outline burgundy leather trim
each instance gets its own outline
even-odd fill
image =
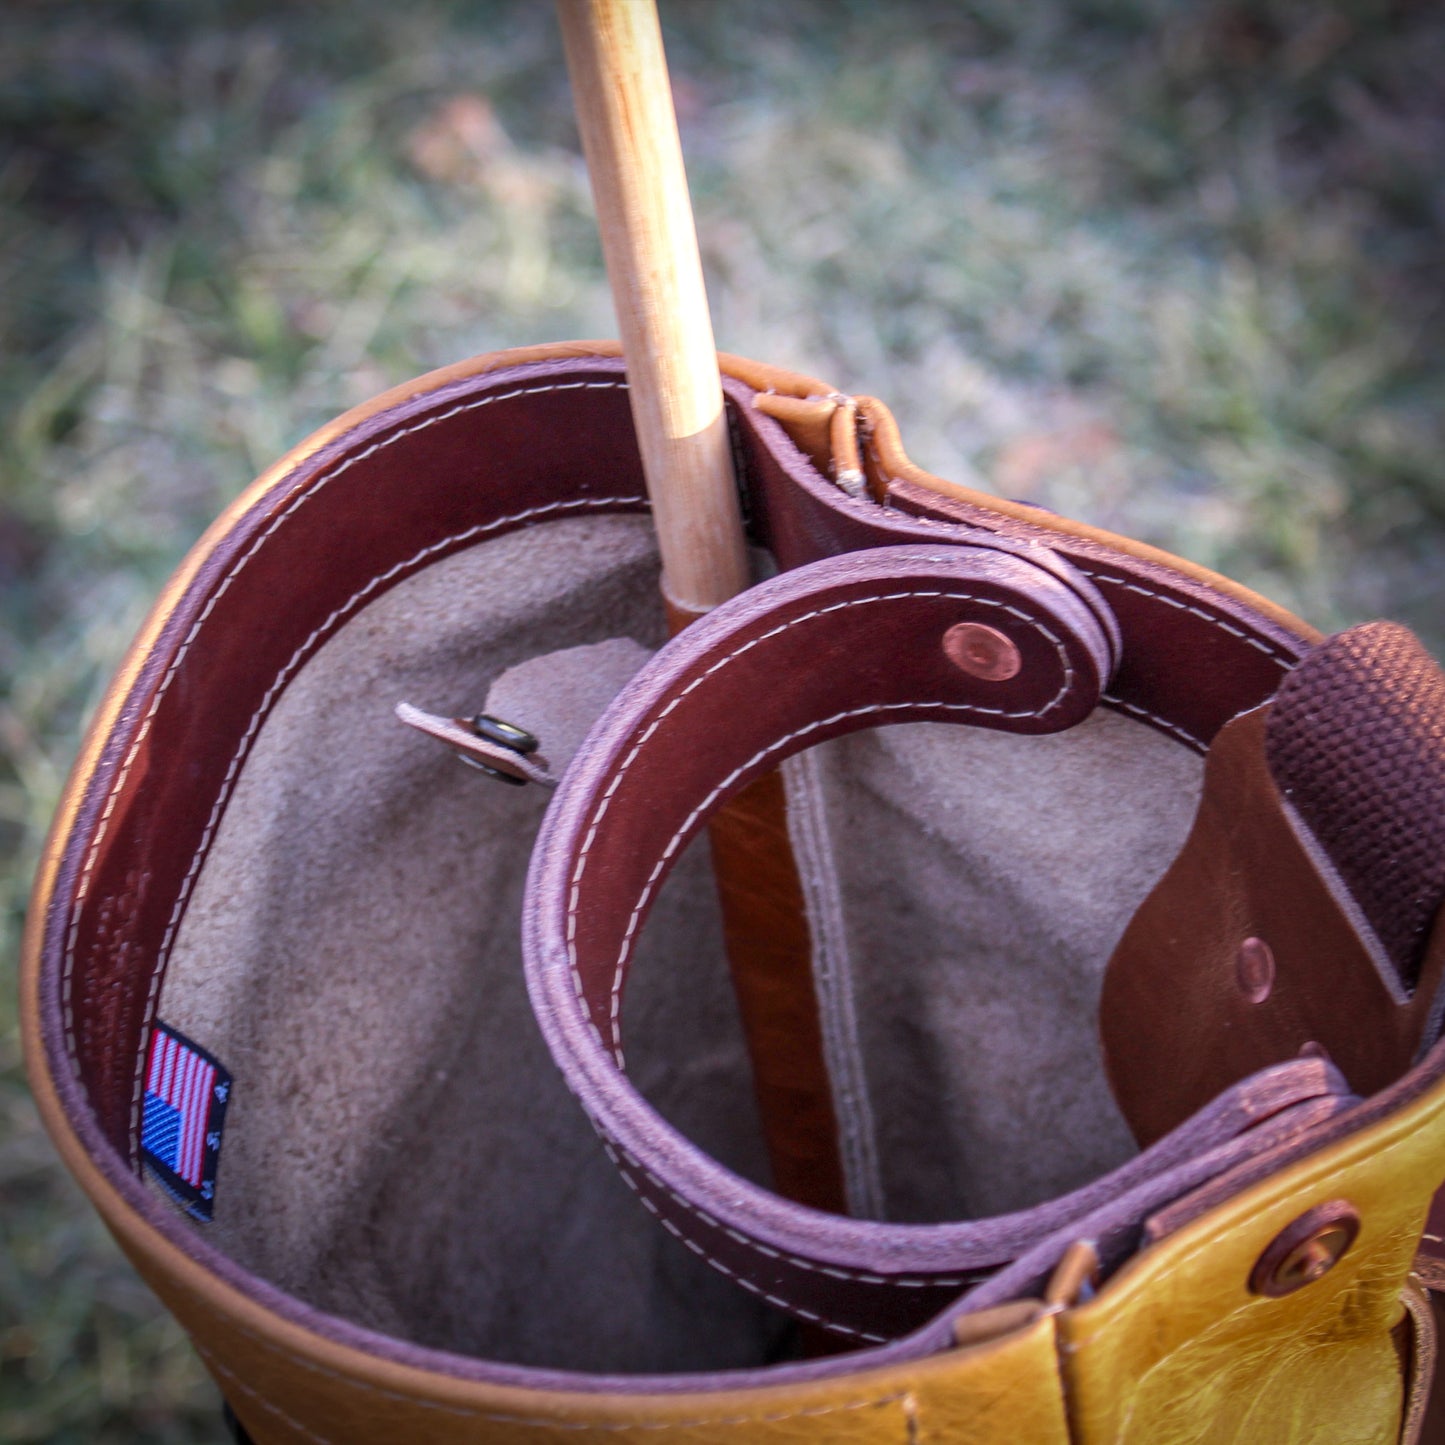
[[[124,707],[130,723],[93,779],[87,802],[95,821],[76,875],[75,900],[60,940],[62,1033],[67,1055],[114,1145],[134,1157],[141,1039],[185,899],[255,730],[295,669],[362,604],[429,561],[502,530],[568,514],[645,506],[619,361],[578,359],[537,364],[467,378],[384,409],[276,479],[203,559]],[[1053,564],[1044,536],[988,535],[854,501],[820,478],[772,419],[745,406],[746,389],[729,380],[756,529],[787,567],[837,552],[929,536],[976,540]],[[1174,693],[1191,701],[1215,689],[1214,712],[1236,706],[1246,688],[1272,690],[1285,659],[1275,642],[1267,666],[1259,639],[1229,620],[1217,600],[1181,602],[1194,584],[1146,575],[1142,563],[1113,564],[1132,579],[1113,590],[1151,602],[1130,612],[1115,705],[1186,737],[1202,723],[1164,713],[1159,681],[1127,685],[1145,667],[1135,655],[1167,654],[1168,675],[1183,655],[1203,684]],[[187,768],[152,766],[182,755]]]
[[[992,514],[903,480],[894,480],[889,487],[890,505],[918,516],[949,520],[981,528],[999,538],[1045,542],[1097,584],[1126,638],[1122,662],[1105,702],[1203,751],[1223,723],[1271,695],[1284,674],[1306,651],[1302,639],[1255,611],[1191,578],[1148,561],[1116,553],[1101,544]],[[1190,669],[1191,685],[1180,690],[1180,667]]]

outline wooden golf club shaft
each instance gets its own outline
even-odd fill
[[[663,591],[673,632],[749,585],[747,559],[714,343],[655,0],[557,0],[575,102],[622,339],[633,414],[663,562]],[[811,942],[799,874],[791,849],[782,779],[773,771],[725,803],[708,825],[728,958],[753,1068],[754,1083],[776,1190],[822,1210],[845,1209],[843,1178],[812,969]]]
[[[713,335],[655,0],[558,0],[558,11],[629,379],[631,405],[662,556],[665,593],[675,612],[696,615],[726,600],[749,584],[747,562]]]

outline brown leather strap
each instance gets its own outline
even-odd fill
[[[726,954],[752,1066],[760,1123],[775,1190],[785,1197],[818,1209],[846,1211],[843,1167],[812,970],[813,945],[799,875],[788,832],[786,799],[779,775],[762,776],[723,806],[709,824],[713,868],[723,920]],[[662,586],[669,633],[674,636],[707,613],[681,606]],[[813,404],[775,397],[808,415]]]
[[[1137,912],[1108,965],[1101,1005],[1101,1024],[1110,1083],[1139,1140],[1157,1139],[1230,1082],[1256,1069],[1313,1049],[1333,1059],[1360,1095],[1374,1094],[1406,1072],[1437,1026],[1433,1011],[1445,968],[1445,930],[1437,926],[1414,992],[1407,992],[1369,936],[1364,922],[1276,788],[1266,761],[1267,706],[1235,720],[1220,733],[1210,751],[1197,819],[1180,855]]]
[[[784,1197],[819,1210],[845,1214],[847,1207],[843,1171],[812,970],[812,943],[799,876],[788,834],[785,793],[777,770],[763,774],[729,801],[708,825],[714,868],[722,908],[727,952],[754,1073],[754,1084],[775,1190]]]

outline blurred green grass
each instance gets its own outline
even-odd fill
[[[917,460],[935,471],[1145,537],[1240,577],[1327,627],[1382,613],[1406,619],[1445,652],[1445,342],[1441,342],[1445,17],[1429,3],[1223,3],[1219,0],[984,0],[969,4],[664,1],[664,14],[720,345],[887,399]],[[480,349],[614,332],[550,7],[540,3],[273,4],[167,0],[56,6],[34,0],[8,8],[0,69],[0,869],[0,1437],[7,1441],[217,1441],[216,1399],[179,1333],[133,1278],[49,1153],[22,1083],[11,977],[25,890],[84,719],[161,581],[216,511],[275,456],[334,413],[407,376]]]

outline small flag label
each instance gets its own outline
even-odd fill
[[[218,1061],[172,1027],[157,1021],[153,1032],[146,1072],[141,1145],[142,1158],[158,1181],[197,1219],[209,1221],[213,1212],[216,1174],[225,1115],[233,1081]]]

